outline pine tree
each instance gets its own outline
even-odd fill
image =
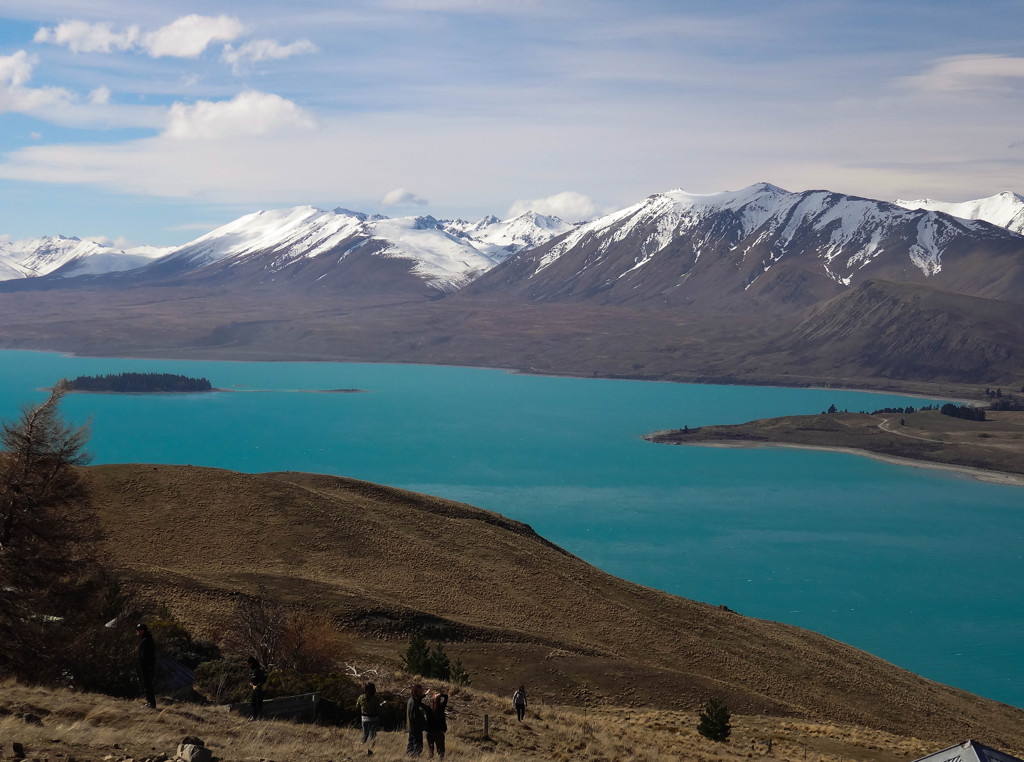
[[[88,426],[75,426],[64,422],[58,406],[66,390],[66,381],[56,383],[48,400],[37,406],[26,405],[17,419],[0,423],[0,644],[0,674],[22,675],[39,682],[50,682],[68,670],[59,663],[88,625],[91,603],[86,603],[84,591],[95,586],[98,569],[92,552],[98,525],[76,467],[87,463]]]
[[[441,643],[437,643],[431,652],[429,658],[429,675],[425,675],[433,678],[446,681],[450,680],[451,668],[450,661]]]
[[[715,742],[727,742],[731,733],[730,714],[726,706],[716,699],[710,699],[707,703],[704,710],[699,716],[698,732],[706,738]]]
[[[413,637],[405,654],[402,658],[402,667],[405,672],[426,677],[430,677],[430,651],[425,637],[421,634],[418,634]]]
[[[462,664],[461,659],[457,658],[451,665],[450,682],[456,685],[469,685],[471,681],[469,673]]]

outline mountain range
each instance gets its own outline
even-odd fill
[[[10,279],[37,277],[59,279],[117,273],[121,285],[186,282],[275,282],[327,286],[374,280],[378,288],[416,287],[433,295],[454,292],[472,284],[472,294],[500,290],[536,301],[593,300],[609,304],[726,306],[737,296],[768,297],[759,301],[810,305],[868,278],[920,283],[987,298],[1024,300],[1020,278],[1024,199],[1011,193],[955,204],[925,200],[888,203],[825,191],[789,192],[764,182],[736,192],[697,195],[678,190],[653,195],[630,207],[578,226],[531,212],[504,221],[491,216],[474,223],[423,216],[391,218],[339,209],[324,211],[308,206],[248,214],[180,247],[118,250],[98,242],[60,237],[0,244],[0,273]],[[1000,275],[977,273],[990,267],[996,260]]]
[[[261,356],[486,364],[560,372],[655,378],[809,383],[880,379],[1024,383],[1024,198],[1012,192],[958,204],[924,200],[891,203],[822,190],[794,193],[762,182],[739,191],[700,195],[674,190],[653,195],[629,207],[578,225],[531,212],[510,219],[440,220],[430,216],[395,218],[307,206],[248,214],[178,248],[119,251],[96,242],[62,238],[0,244],[0,311],[47,311],[48,327],[37,321],[16,336],[11,325],[0,333],[0,346],[41,346],[112,354],[173,347],[176,352],[250,349]],[[118,302],[150,305],[135,311],[139,331],[152,322],[147,338],[126,338],[109,308]],[[66,295],[47,308],[45,291],[74,292],[79,311],[70,322]]]

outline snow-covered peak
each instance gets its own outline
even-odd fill
[[[64,277],[87,274],[99,274],[133,269],[167,253],[169,249],[153,247],[139,247],[127,251],[115,248],[107,243],[89,239],[83,240],[76,237],[54,236],[0,243],[0,280],[35,277],[51,274]]]
[[[958,219],[931,211],[909,210],[890,203],[820,190],[792,193],[766,182],[739,190],[699,195],[679,189],[655,194],[634,205],[575,228],[536,257],[532,275],[537,276],[571,251],[586,251],[586,268],[599,267],[606,256],[625,247],[632,254],[631,272],[651,265],[663,251],[683,246],[688,261],[695,261],[709,252],[729,252],[752,264],[753,282],[791,252],[812,250],[829,278],[849,286],[858,273],[892,247],[902,247],[913,265],[928,276],[942,270],[942,254],[949,242],[962,235],[988,235],[992,228],[980,222]]]
[[[682,229],[694,226],[702,220],[723,211],[738,212],[743,234],[748,234],[774,215],[786,200],[796,195],[768,183],[759,183],[737,191],[729,191],[707,194],[695,194],[679,189],[651,195],[639,203],[579,226],[548,251],[538,264],[539,271],[587,238],[602,238],[604,249],[633,235],[636,231],[654,229],[646,235],[641,247],[641,257],[649,258],[672,242]]]
[[[413,270],[432,285],[444,291],[449,291],[464,285],[476,276],[488,270],[500,261],[475,245],[472,240],[448,231],[443,223],[430,216],[377,219],[367,224],[365,234],[370,238],[387,242],[380,255],[414,260]]]
[[[297,262],[334,252],[341,258],[369,243],[376,242],[375,252],[379,256],[409,259],[413,262],[413,271],[437,289],[450,290],[464,284],[472,277],[494,266],[498,260],[476,247],[472,238],[448,229],[447,225],[428,215],[393,218],[356,212],[341,208],[327,212],[308,205],[292,208],[258,212],[241,217],[179,248],[164,261],[182,263],[192,270],[223,261],[233,266],[248,258],[271,254],[265,267],[275,271]]]
[[[190,266],[197,267],[230,258],[238,258],[251,254],[274,251],[297,256],[308,255],[314,256],[333,247],[343,240],[359,233],[367,219],[366,215],[342,210],[326,211],[308,205],[284,209],[255,212],[232,221],[177,249],[167,260],[188,262]]]
[[[1024,234],[1024,197],[1013,192],[1005,191],[986,198],[961,202],[947,202],[930,199],[906,200],[896,200],[894,203],[906,209],[935,211],[968,220],[980,220],[1009,230],[1016,233]]]
[[[573,225],[555,216],[543,215],[529,210],[515,217],[500,221],[493,217],[483,219],[472,229],[471,234],[476,247],[502,259],[524,249],[535,247],[573,229]]]

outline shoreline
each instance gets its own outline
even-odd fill
[[[685,378],[670,375],[658,377],[634,376],[627,373],[611,372],[593,375],[576,372],[503,365],[468,365],[457,362],[437,362],[381,360],[303,356],[297,357],[286,357],[276,353],[251,352],[225,356],[214,352],[210,356],[187,349],[160,349],[130,352],[124,354],[70,350],[0,347],[0,351],[20,351],[59,355],[76,358],[123,360],[159,360],[192,363],[210,362],[241,363],[255,362],[313,364],[349,364],[448,367],[504,372],[509,374],[586,380],[631,381],[688,385],[753,387],[847,392],[904,397],[934,402],[939,400],[967,404],[986,402],[981,396],[971,397],[955,392],[943,394],[941,382],[919,382],[937,386],[936,394],[914,388],[915,384],[893,386],[892,379],[885,379],[885,385],[873,387],[867,379],[859,379],[848,385],[838,382],[819,379],[801,382],[773,377],[759,378],[741,378],[730,376],[722,378],[703,377]],[[325,392],[344,391],[349,390],[309,390]],[[210,391],[231,391],[226,389],[214,389]]]
[[[767,442],[741,442],[708,440],[704,442],[673,443],[681,446],[727,448],[737,449],[778,448],[812,450],[850,454],[866,457],[895,465],[946,471],[979,481],[1012,486],[1024,487],[1024,475],[945,463],[881,454],[862,449],[849,447]],[[667,432],[655,432],[648,436],[652,437]],[[655,444],[666,444],[649,439],[644,437]]]

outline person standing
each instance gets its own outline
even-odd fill
[[[524,717],[528,701],[524,685],[522,685],[513,693],[513,702],[516,712],[518,721],[522,721]]]
[[[357,698],[356,707],[360,712],[363,732],[361,744],[366,744],[369,740],[369,746],[367,750],[367,755],[372,756],[380,720],[380,700],[376,695],[375,683],[369,682],[364,687],[364,692]]]
[[[263,687],[266,681],[267,677],[265,670],[255,657],[250,656],[246,659],[249,667],[249,680],[251,691],[251,709],[250,720],[254,721],[262,717],[264,696],[264,692]]]
[[[138,642],[138,673],[146,698],[146,704],[151,708],[156,709],[155,689],[154,685],[156,662],[156,654],[155,643],[147,625],[143,623],[138,623],[135,629]]]
[[[439,692],[430,697],[427,713],[426,738],[428,749],[428,757],[432,758],[436,748],[439,759],[444,759],[446,751],[445,746],[445,734],[447,730],[446,711],[449,696],[443,692]]]
[[[423,735],[426,725],[427,709],[422,702],[425,693],[422,684],[417,682],[413,684],[410,691],[411,695],[407,703],[407,715],[408,741],[406,753],[410,756],[419,756],[423,750]]]

